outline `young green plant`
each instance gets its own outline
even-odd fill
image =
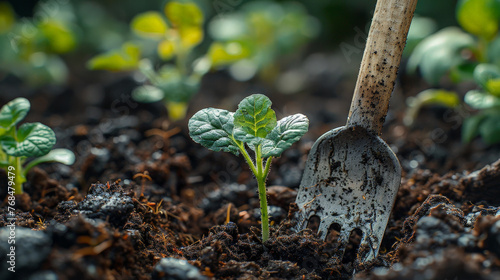
[[[479,135],[487,144],[500,143],[500,85],[500,38],[499,34],[500,24],[500,0],[462,0],[457,3],[456,18],[462,29],[455,27],[447,27],[421,41],[416,47],[410,57],[407,65],[409,72],[415,72],[418,68],[423,78],[431,85],[439,85],[443,77],[447,76],[453,82],[474,81],[479,88],[465,93],[464,101],[469,107],[479,112],[465,119],[462,128],[462,139],[466,144]],[[457,107],[460,103],[457,93],[440,89],[430,89],[422,92],[411,100],[405,120],[406,124],[412,124],[421,106],[429,105],[439,105],[451,108]]]
[[[289,116],[277,121],[275,113],[271,108],[272,103],[264,94],[254,94],[242,100],[235,113],[222,109],[208,108],[198,111],[189,121],[189,134],[194,141],[211,150],[230,152],[236,155],[241,153],[255,176],[257,180],[261,211],[262,231],[263,243],[269,238],[269,222],[266,192],[266,179],[268,175],[273,157],[278,157],[295,142],[299,140],[308,130],[309,122],[306,116],[299,114]],[[250,156],[248,148],[254,152],[254,159]]]
[[[74,153],[66,149],[52,149],[56,141],[55,135],[51,128],[38,122],[21,124],[17,129],[17,124],[22,121],[30,109],[30,104],[28,100],[24,98],[16,98],[2,107],[0,111],[0,168],[11,171],[15,174],[14,180],[8,180],[13,182],[14,186],[11,186],[14,190],[13,194],[22,194],[23,190],[22,186],[26,179],[26,175],[31,168],[41,163],[48,162],[57,162],[69,165],[73,164],[75,160]],[[27,158],[35,158],[28,162]]]

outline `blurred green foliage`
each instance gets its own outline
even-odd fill
[[[465,120],[463,124],[462,138],[465,143],[480,135],[485,142],[491,144],[500,142],[500,38],[499,34],[500,16],[500,0],[460,0],[456,7],[456,18],[462,29],[455,27],[447,27],[421,41],[415,48],[408,61],[407,68],[409,72],[415,72],[418,68],[424,79],[432,85],[438,86],[445,75],[453,82],[474,81],[479,89],[469,91],[465,94],[464,103],[479,112]],[[410,107],[407,117],[409,124],[421,106],[427,104],[439,104],[452,107],[457,104],[448,102],[450,96],[457,93],[448,92],[444,95],[442,90],[433,90],[420,93]]]
[[[24,18],[18,19],[10,5],[6,1],[0,4],[0,23],[2,23],[0,30],[0,72],[9,73],[22,79],[31,85],[36,86],[48,83],[62,83],[66,80],[67,74],[66,65],[59,55],[68,53],[74,50],[78,42],[75,25],[70,15],[65,11],[61,10],[55,13],[47,14],[43,13],[43,5],[38,5],[35,11],[40,16],[30,19]]]
[[[185,1],[169,1],[161,11],[147,11],[137,14],[131,19],[130,28],[135,37],[127,41],[120,47],[95,56],[88,63],[88,68],[96,70],[123,71],[138,70],[147,78],[148,83],[135,89],[131,95],[140,102],[154,102],[162,100],[166,103],[170,119],[175,120],[184,118],[189,101],[198,90],[202,76],[210,70],[228,68],[233,77],[238,80],[248,80],[261,70],[269,79],[278,58],[296,51],[318,33],[318,24],[306,11],[302,6],[296,3],[277,4],[269,1],[254,1],[231,11],[226,11],[213,18],[208,25],[208,36],[206,36],[203,24],[206,18],[204,11],[195,2]],[[196,49],[202,42],[204,45]]]

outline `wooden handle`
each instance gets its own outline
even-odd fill
[[[348,127],[360,126],[379,136],[388,110],[391,93],[394,88],[396,78],[402,54],[406,43],[406,39],[416,5],[418,0],[378,0],[372,21],[353,97],[347,122]]]

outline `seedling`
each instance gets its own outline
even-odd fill
[[[300,4],[295,2],[277,3],[266,1],[253,1],[244,5],[239,9],[220,17],[216,17],[210,22],[208,30],[210,35],[219,42],[213,43],[208,53],[214,67],[229,66],[229,73],[237,80],[248,80],[260,73],[260,78],[269,81],[274,81],[274,77],[279,73],[275,62],[287,55],[300,53],[299,50],[319,33],[320,27],[318,20],[308,14],[305,8]]]
[[[266,179],[268,175],[273,157],[278,157],[295,142],[299,140],[308,130],[309,122],[306,116],[299,114],[289,116],[277,121],[275,113],[271,108],[271,100],[262,94],[254,94],[242,100],[235,113],[222,109],[208,108],[198,111],[189,121],[188,127],[191,138],[196,142],[211,150],[230,152],[236,155],[242,154],[257,180],[260,202],[262,226],[262,238],[264,243],[269,236],[269,223],[266,192]],[[254,152],[256,158],[252,159],[247,148]]]
[[[31,19],[25,18],[18,20],[13,10],[7,2],[0,2],[0,52],[0,71],[8,73],[22,79],[29,85],[34,86],[49,84],[60,84],[66,81],[68,69],[60,55],[69,53],[77,47],[78,43],[74,21],[68,11],[59,8],[50,13],[50,17],[46,14],[47,4],[42,2],[35,8],[34,12],[35,16]]]
[[[17,129],[17,124],[24,119],[30,109],[30,104],[28,100],[24,98],[16,98],[2,107],[0,110],[0,167],[9,171],[9,178],[14,173],[13,180],[9,180],[9,187],[14,189],[13,194],[23,194],[22,186],[26,179],[26,175],[31,168],[41,163],[48,162],[57,162],[69,165],[73,164],[75,160],[74,153],[66,149],[52,149],[56,141],[55,135],[51,128],[38,122],[21,124]],[[33,158],[31,161],[27,162],[27,158]]]
[[[130,26],[134,34],[138,36],[138,40],[127,42],[118,50],[113,50],[95,57],[88,62],[88,68],[96,70],[123,71],[138,70],[147,78],[148,84],[139,87],[134,90],[132,95],[135,100],[146,103],[155,102],[163,100],[166,105],[170,119],[175,120],[184,119],[188,103],[194,94],[198,91],[201,78],[210,68],[210,64],[206,67],[197,67],[191,56],[194,47],[201,43],[204,37],[203,24],[204,16],[200,8],[194,3],[173,1],[166,4],[163,12],[151,11],[139,14],[132,19]],[[173,63],[164,64],[158,69],[153,66],[154,57],[163,62],[172,61]],[[146,50],[151,49],[151,44],[155,45],[155,54],[148,54]]]
[[[480,89],[468,91],[465,95],[464,102],[473,109],[478,110],[478,113],[466,119],[462,127],[462,141],[469,142],[479,134],[485,142],[491,144],[500,142],[500,129],[498,125],[500,118],[500,37],[498,32],[500,24],[500,2],[495,0],[461,0],[457,5],[456,14],[457,20],[464,31],[456,27],[447,27],[423,40],[415,49],[410,57],[407,65],[409,72],[414,72],[418,68],[424,79],[432,85],[439,85],[443,77],[448,76],[450,80],[456,83],[464,81],[474,81]],[[421,92],[410,106],[406,119],[407,125],[412,123],[419,108],[423,105],[438,104],[453,108],[457,106],[458,93],[437,89]]]

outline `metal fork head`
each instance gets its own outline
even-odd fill
[[[296,214],[298,222],[296,226],[297,231],[304,229],[312,216],[318,216],[320,220],[318,233],[324,240],[331,225],[338,224],[341,228],[338,242],[340,242],[338,258],[341,260],[351,232],[356,229],[361,230],[363,234],[358,253],[358,262],[366,262],[372,260],[377,256],[384,233],[400,185],[401,169],[398,159],[386,143],[379,137],[359,127],[341,127],[326,133],[317,140],[310,151],[296,200],[299,210]]]

